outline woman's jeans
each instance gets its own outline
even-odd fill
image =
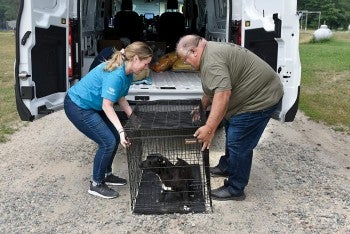
[[[103,183],[105,179],[105,174],[112,173],[112,165],[120,140],[119,135],[113,124],[109,121],[107,117],[103,111],[98,111],[90,109],[83,109],[76,105],[70,98],[67,93],[64,103],[64,109],[67,116],[69,120],[73,123],[75,127],[89,138],[98,144],[98,149],[95,156],[93,166],[93,181],[97,183]]]
[[[271,107],[261,111],[244,113],[232,116],[229,120],[224,119],[224,124],[226,136],[226,142],[225,155],[221,157],[218,165],[222,172],[229,174],[228,181],[228,186],[230,194],[241,194],[248,183],[249,179],[252,162],[253,150],[256,146],[273,113],[276,109],[278,105],[275,105]]]

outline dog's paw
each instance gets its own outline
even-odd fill
[[[162,184],[162,190],[167,191],[171,191],[172,189],[172,187],[167,187],[163,182]]]
[[[189,206],[185,205],[184,204],[184,208],[183,206],[184,211],[190,211],[191,209]]]

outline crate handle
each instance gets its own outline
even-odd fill
[[[192,139],[185,139],[185,144],[197,144],[198,142],[199,141],[195,138],[190,138]]]

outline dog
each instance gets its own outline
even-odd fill
[[[148,155],[146,159],[140,163],[140,168],[147,171],[151,171],[157,175],[162,183],[162,188],[161,197],[160,201],[164,201],[168,191],[170,191],[178,193],[184,201],[189,201],[194,195],[193,189],[191,185],[193,183],[194,179],[192,172],[192,170],[187,162],[180,158],[177,158],[177,162],[174,164],[170,162],[167,158],[160,154],[157,153]]]

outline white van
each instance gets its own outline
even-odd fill
[[[122,0],[21,0],[16,29],[16,44],[15,85],[17,109],[21,119],[27,121],[32,121],[62,108],[65,95],[70,86],[79,80],[87,72],[94,58],[104,47],[112,45],[122,45],[125,41],[125,36],[118,36],[116,32],[123,25],[130,29],[137,28],[129,21],[122,24],[116,22],[116,14],[121,10]],[[299,56],[299,17],[297,13],[297,0],[183,0],[178,2],[177,11],[183,15],[185,28],[183,34],[195,33],[204,36],[207,40],[233,42],[249,49],[265,60],[278,74],[284,86],[285,93],[280,109],[275,118],[286,122],[293,121],[298,108],[298,101],[300,90],[301,67]],[[152,84],[134,84],[130,89],[128,97],[129,101],[171,99],[185,99],[200,98],[202,93],[200,80],[196,72],[177,72],[169,70],[161,73],[151,72]],[[141,20],[141,31],[139,39],[150,43],[157,53],[156,57],[166,52],[169,48],[168,42],[161,38],[161,18],[167,7],[167,0],[133,0],[133,9],[139,16]],[[165,20],[165,30],[172,29],[166,32],[165,36],[178,31],[170,25],[170,20]]]

